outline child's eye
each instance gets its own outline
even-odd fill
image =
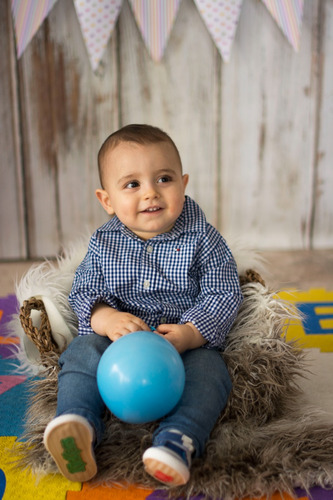
[[[132,181],[128,183],[127,183],[125,187],[126,189],[130,189],[137,188],[139,185],[140,184],[136,181]]]
[[[171,181],[171,177],[169,176],[163,176],[159,178],[158,181],[160,183],[164,183],[169,182]]]

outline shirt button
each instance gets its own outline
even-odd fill
[[[151,254],[153,251],[153,246],[149,245],[147,248],[147,253]]]
[[[145,280],[143,284],[144,288],[147,289],[150,287],[150,283],[149,280]]]
[[[165,317],[161,317],[160,322],[161,324],[165,324],[167,320],[167,318]]]

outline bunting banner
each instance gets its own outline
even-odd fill
[[[93,71],[96,71],[112,33],[122,6],[123,0],[74,0],[74,4],[87,50],[89,58]]]
[[[112,34],[123,4],[123,0],[73,0],[92,69],[96,71]],[[151,58],[157,63],[162,59],[182,0],[128,0],[138,27]],[[241,11],[243,0],[193,0],[208,30],[224,61],[229,61],[232,47]],[[42,23],[58,0],[11,0],[12,12],[17,48],[17,57],[20,57]],[[284,34],[294,49],[299,51],[300,35],[304,4],[304,0],[261,0]]]
[[[149,53],[151,57],[155,62],[159,62],[162,58],[178,11],[181,0],[129,0],[135,18],[140,31]]]
[[[207,28],[213,39],[224,61],[229,61],[231,47],[234,39],[243,0],[194,0]]]
[[[12,13],[14,24],[17,48],[17,56],[19,59],[25,49],[37,31],[39,27],[52,9],[57,0],[11,0]]]
[[[261,0],[265,5],[276,22],[295,50],[299,51],[299,46],[301,23],[303,14],[304,0]]]

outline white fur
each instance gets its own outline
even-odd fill
[[[41,263],[33,265],[16,285],[16,295],[21,307],[25,301],[32,297],[40,298],[43,302],[50,322],[53,339],[61,349],[77,335],[77,319],[68,302],[68,298],[72,285],[74,274],[76,269],[83,259],[87,251],[88,245],[88,238],[83,238],[64,250],[63,254],[54,261],[46,260]],[[26,335],[21,325],[18,315],[16,315],[10,325],[10,335],[16,335],[21,339],[17,354],[23,371],[37,373],[40,368],[40,357],[38,349]],[[249,268],[255,269],[261,273],[264,269],[264,261],[258,252],[248,250],[240,240],[227,241],[237,263],[239,275]],[[31,316],[34,326],[39,327],[41,314],[37,311],[32,311]]]
[[[20,307],[23,306],[24,301],[33,297],[40,298],[43,302],[51,325],[52,337],[61,349],[74,338],[77,333],[77,319],[68,302],[68,298],[72,285],[75,270],[83,259],[87,251],[88,239],[81,239],[64,251],[62,256],[59,256],[55,262],[49,260],[33,265],[16,285],[16,294]],[[18,315],[16,315],[10,325],[10,335],[16,335],[21,339],[17,354],[23,371],[35,373],[39,371],[40,365],[40,357],[38,349],[26,335],[21,325]],[[32,311],[31,316],[34,326],[39,327],[41,314],[37,311]]]

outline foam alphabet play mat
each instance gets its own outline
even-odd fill
[[[287,335],[287,340],[297,339],[302,348],[317,348],[324,352],[333,352],[333,292],[322,289],[310,289],[312,290],[299,292],[293,291],[285,291],[280,293],[279,296],[284,299],[295,304],[302,315],[302,319],[288,326]]]
[[[23,431],[23,422],[27,403],[29,378],[18,371],[19,363],[13,354],[12,348],[18,342],[17,338],[6,335],[6,324],[10,318],[17,310],[17,301],[15,295],[9,295],[0,299],[0,500],[37,500],[42,499],[53,500],[102,500],[106,499],[123,500],[162,500],[167,498],[166,493],[161,490],[150,490],[144,489],[138,485],[90,486],[89,484],[73,483],[64,478],[59,474],[49,474],[40,478],[36,478],[26,471],[14,469],[12,463],[15,458],[16,441]],[[303,316],[301,320],[289,326],[287,335],[288,339],[297,338],[304,348],[317,348],[324,352],[333,352],[333,293],[325,290],[311,290],[307,292],[295,292],[287,291],[279,294],[282,298],[297,305]],[[304,500],[333,500],[333,491],[328,491],[318,487],[314,487],[308,492],[295,488],[295,497]],[[293,500],[289,494],[276,493],[271,500]],[[204,498],[199,495],[190,500],[199,500]],[[267,500],[263,497],[255,500]],[[243,500],[254,500],[249,497]]]

